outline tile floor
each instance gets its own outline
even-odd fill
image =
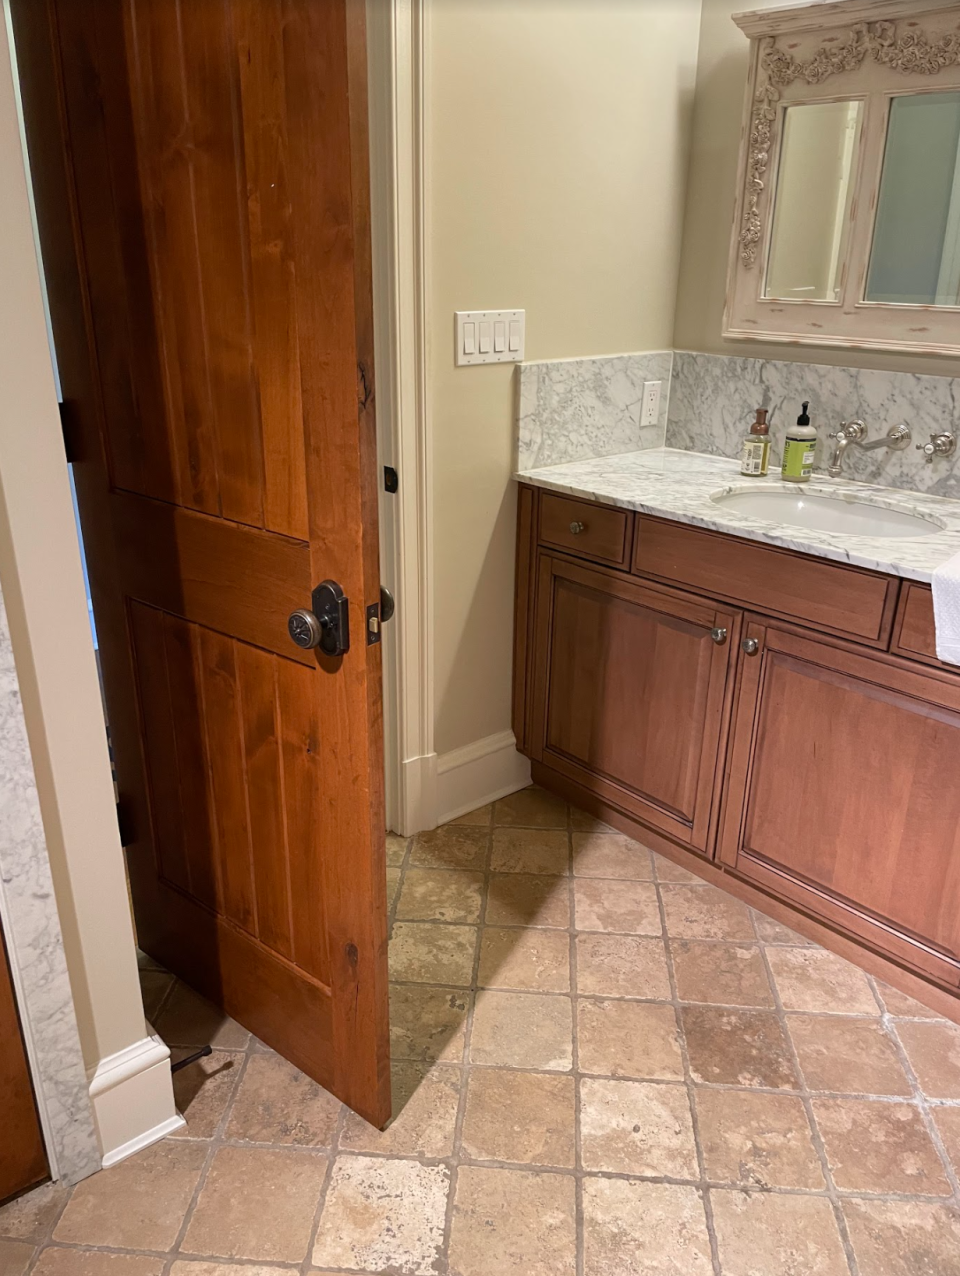
[[[960,1028],[540,790],[529,790],[410,841],[390,839],[395,1121],[381,1135],[347,1112],[329,1095],[147,961],[143,974],[147,1013],[178,1053],[211,1040],[215,1054],[175,1078],[186,1130],[68,1192],[49,1186],[0,1211],[0,1276],[275,1276],[288,1271],[449,1276],[952,1276],[960,1275]]]

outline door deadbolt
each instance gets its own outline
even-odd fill
[[[316,587],[312,595],[312,609],[296,609],[288,618],[288,632],[293,642],[302,649],[307,650],[319,648],[326,656],[336,657],[345,654],[349,649],[349,621],[348,600],[337,582],[326,580]]]

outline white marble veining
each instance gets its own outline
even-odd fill
[[[930,535],[898,538],[840,534],[770,522],[716,505],[711,497],[752,482],[758,490],[797,490],[776,477],[748,480],[741,478],[737,460],[670,448],[659,448],[518,471],[517,479],[550,490],[616,506],[927,583],[938,566],[960,551],[960,501],[844,480],[814,480],[804,490],[844,499],[866,500],[887,509],[900,510],[942,523],[943,528]]]
[[[673,356],[671,350],[590,358],[524,363],[518,369],[518,443],[516,469],[528,469],[664,445],[666,431]],[[663,383],[659,419],[655,426],[641,427],[640,420],[644,382],[658,380]]]
[[[72,1183],[98,1170],[101,1163],[79,1038],[33,769],[4,605],[0,596],[0,909],[19,996],[21,1016],[29,1046],[39,1107],[59,1178]]]
[[[908,424],[916,442],[926,443],[930,434],[944,430],[960,431],[960,378],[953,378],[677,351],[674,357],[666,446],[736,458],[757,406],[770,409],[772,458],[779,465],[784,428],[795,422],[803,400],[810,400],[810,416],[820,435],[818,468],[824,466],[829,443],[827,436],[842,420],[864,419],[871,439],[882,438],[891,427]],[[960,498],[960,448],[951,458],[937,458],[930,464],[912,447],[902,453],[879,449],[870,453],[851,445],[844,458],[844,473],[861,482]]]

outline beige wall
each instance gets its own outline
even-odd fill
[[[144,1037],[144,1022],[107,748],[44,317],[5,28],[0,14],[0,278],[0,572],[33,760],[85,1063],[90,1067]]]
[[[528,360],[670,348],[672,340],[691,105],[700,25],[698,0],[430,0],[426,84],[428,143],[429,392],[434,444],[436,749],[441,754],[509,728],[515,522],[511,469],[514,427],[514,370],[511,366],[453,367],[453,314],[456,309],[526,308]]]
[[[747,70],[749,42],[730,18],[733,13],[775,6],[777,0],[703,0],[689,175],[674,340],[676,348],[715,353],[957,376],[957,361],[921,355],[897,355],[880,352],[834,350],[755,342],[724,342],[721,337],[731,227],[736,197],[736,176]]]

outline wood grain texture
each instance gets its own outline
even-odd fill
[[[960,671],[957,667],[940,661],[937,656],[935,623],[931,587],[907,580],[903,585],[897,611],[891,643],[891,651],[909,658],[935,667],[960,677]]]
[[[48,1167],[12,985],[3,934],[0,929],[0,1126],[3,1132],[0,1138],[0,1202],[48,1177]]]
[[[631,513],[598,504],[543,492],[540,498],[539,536],[542,543],[613,566],[627,566],[633,517]]]

